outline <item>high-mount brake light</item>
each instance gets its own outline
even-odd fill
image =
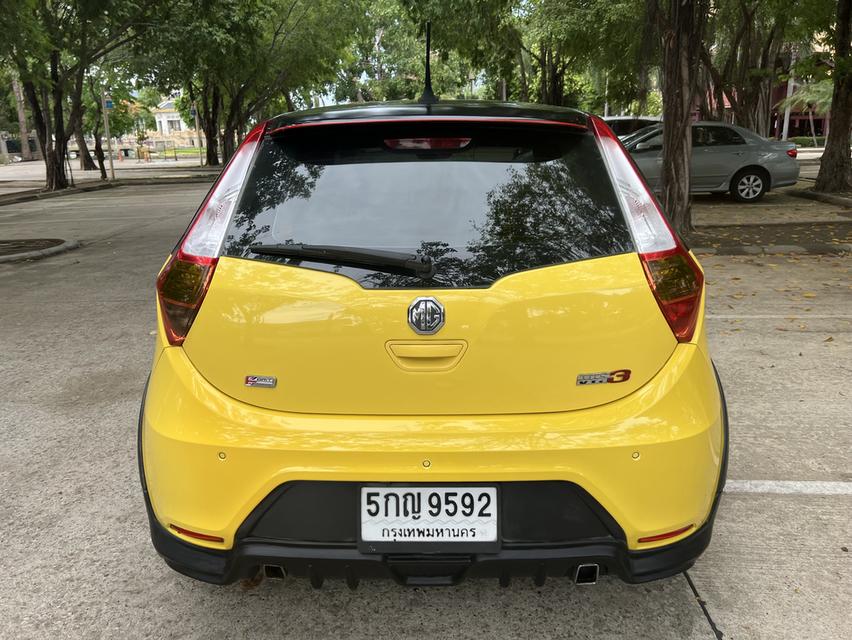
[[[384,142],[387,147],[394,150],[455,150],[465,148],[471,141],[471,137],[420,137],[416,138],[407,138],[385,139]]]
[[[591,116],[591,124],[628,224],[648,282],[662,312],[678,341],[689,342],[694,334],[699,314],[704,279],[701,269],[671,228],[644,180],[627,152],[606,124],[599,118]]]
[[[218,254],[242,185],[265,129],[265,124],[260,124],[249,133],[219,177],[216,183],[197,213],[157,280],[158,299],[166,335],[170,345],[182,344],[199,310],[212,278],[218,259]]]

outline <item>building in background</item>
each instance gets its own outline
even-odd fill
[[[153,111],[156,126],[155,130],[148,132],[148,138],[155,142],[170,142],[169,146],[174,146],[180,148],[197,146],[197,137],[196,132],[192,125],[185,122],[176,107],[174,98],[169,98],[159,103]]]

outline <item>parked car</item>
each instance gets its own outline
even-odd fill
[[[663,119],[659,116],[608,116],[603,119],[611,129],[620,139],[648,126],[659,124]]]
[[[727,421],[723,395],[708,352],[704,316],[704,278],[698,262],[668,225],[620,143],[601,119],[568,109],[505,104],[441,102],[343,106],[285,114],[257,126],[239,147],[168,258],[157,279],[157,344],[139,418],[140,471],[154,546],[172,568],[200,580],[222,584],[258,574],[306,576],[316,588],[333,576],[354,588],[362,577],[391,577],[407,585],[452,584],[467,576],[534,576],[537,584],[554,575],[592,584],[604,572],[634,583],[670,576],[687,569],[708,545],[727,464]]]
[[[698,122],[692,125],[692,143],[691,192],[729,193],[738,202],[757,202],[769,189],[795,184],[799,175],[796,145],[791,142],[767,140],[742,127],[716,122]],[[653,190],[659,191],[662,168],[662,124],[657,124],[643,129],[624,139],[623,142]]]

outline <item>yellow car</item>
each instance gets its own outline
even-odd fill
[[[140,469],[154,546],[172,569],[220,585],[255,575],[308,577],[314,586],[336,577],[354,588],[362,578],[389,577],[408,585],[453,584],[466,577],[533,577],[537,583],[560,575],[586,585],[607,573],[635,583],[669,576],[689,568],[709,543],[727,460],[727,422],[723,394],[709,355],[704,324],[704,280],[700,266],[668,224],[622,145],[599,118],[569,109],[475,102],[362,105],[289,113],[258,125],[238,149],[161,270],[157,282],[158,327],[154,360],[138,423]]]

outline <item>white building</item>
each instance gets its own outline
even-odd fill
[[[191,130],[193,128],[183,121],[179,113],[176,109],[173,99],[167,99],[157,105],[157,108],[153,112],[156,123],[156,129],[157,133],[165,137]]]

